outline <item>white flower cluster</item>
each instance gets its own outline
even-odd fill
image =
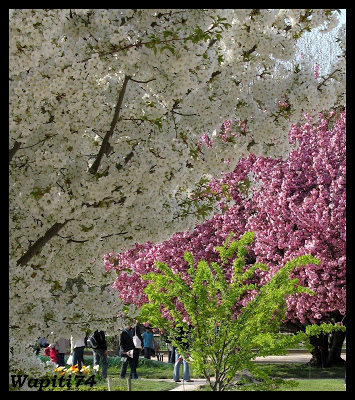
[[[10,213],[10,315],[11,335],[17,340],[31,341],[48,329],[64,336],[74,326],[83,329],[94,326],[99,319],[101,326],[112,326],[112,319],[122,311],[122,305],[100,286],[109,282],[103,271],[101,256],[111,250],[116,252],[140,242],[164,240],[173,233],[193,226],[196,221],[194,212],[185,219],[176,218],[179,202],[173,194],[187,192],[203,176],[215,176],[232,169],[238,159],[249,152],[280,157],[288,151],[287,135],[289,128],[306,111],[345,103],[345,54],[325,77],[314,78],[312,62],[306,61],[297,68],[280,67],[280,61],[294,60],[297,41],[304,31],[320,26],[326,21],[330,28],[337,23],[336,13],[328,10],[212,9],[115,9],[111,10],[17,9],[10,12],[9,37],[10,141],[9,193]],[[244,121],[246,127],[229,141],[220,140],[217,126],[227,120]],[[198,146],[199,139],[206,132],[213,138],[211,147]],[[87,284],[68,286],[68,282],[79,278]],[[344,35],[340,37],[339,46],[345,46]]]

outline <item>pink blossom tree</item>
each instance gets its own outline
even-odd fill
[[[319,259],[322,263],[308,265],[295,272],[301,283],[315,292],[315,297],[302,293],[287,298],[287,312],[285,322],[303,330],[306,325],[323,322],[344,323],[346,309],[346,289],[345,272],[346,264],[345,243],[346,207],[345,164],[345,132],[346,112],[332,112],[320,114],[318,121],[314,122],[310,114],[305,114],[304,123],[293,125],[289,133],[289,140],[294,146],[285,159],[249,155],[239,161],[233,172],[226,174],[221,180],[213,179],[194,197],[195,201],[210,202],[217,201],[221,211],[199,225],[194,230],[176,233],[167,241],[155,244],[147,242],[116,255],[110,253],[105,255],[105,270],[115,269],[118,273],[113,286],[123,301],[141,306],[147,299],[143,291],[147,283],[140,276],[155,270],[155,261],[166,263],[171,269],[187,279],[187,264],[184,260],[184,252],[189,251],[196,261],[204,259],[213,262],[218,256],[215,246],[220,246],[230,233],[234,232],[237,240],[247,231],[255,231],[254,242],[250,247],[246,263],[262,262],[269,266],[269,271],[259,273],[258,279],[262,285],[286,262],[297,256],[309,254]],[[341,362],[340,352],[344,334],[339,332],[331,337],[331,344],[325,334],[314,340],[314,363],[331,364]],[[227,281],[230,277],[232,269],[227,266],[224,270]],[[250,300],[247,294],[242,302]]]

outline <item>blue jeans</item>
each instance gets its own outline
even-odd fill
[[[93,351],[93,366],[99,366],[100,358],[102,362],[102,378],[107,378],[107,373],[108,363],[107,354],[105,354],[105,350],[103,349],[95,348],[97,349],[92,349]]]
[[[188,362],[187,362],[181,358],[180,357],[181,357],[178,353],[176,348],[175,353],[175,362],[173,374],[173,380],[177,381],[178,380],[180,379],[180,366],[183,362],[183,380],[187,381],[190,380],[189,366]],[[180,358],[180,359],[178,362],[179,357]]]

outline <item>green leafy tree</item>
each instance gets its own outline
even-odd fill
[[[145,290],[149,301],[141,307],[140,319],[164,330],[169,333],[180,354],[191,363],[195,371],[203,374],[213,390],[226,390],[235,379],[237,373],[247,369],[252,372],[255,378],[260,378],[260,384],[244,385],[244,389],[253,387],[264,390],[276,387],[285,381],[271,379],[264,371],[260,371],[253,361],[257,356],[279,355],[286,354],[289,348],[294,347],[302,341],[306,341],[310,334],[319,334],[326,330],[345,329],[345,327],[326,324],[291,335],[280,334],[279,329],[286,312],[286,296],[302,293],[313,294],[309,289],[299,285],[298,278],[290,279],[290,273],[295,268],[309,264],[319,264],[319,260],[309,255],[299,256],[288,262],[264,285],[258,285],[253,277],[257,270],[268,270],[266,265],[257,263],[252,266],[245,266],[245,257],[254,236],[254,232],[246,232],[239,241],[232,240],[232,233],[223,245],[217,248],[221,261],[209,263],[203,260],[196,264],[191,253],[185,252],[185,260],[189,263],[188,275],[184,277],[181,272],[175,273],[167,264],[156,262],[157,272],[151,272],[143,277],[150,282]],[[173,338],[180,336],[182,327],[186,334],[185,338],[191,345],[187,348],[177,341]],[[232,262],[233,271],[230,281],[226,280],[223,269]]]

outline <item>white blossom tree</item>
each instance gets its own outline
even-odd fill
[[[10,355],[13,366],[26,368],[25,345],[53,330],[55,336],[68,335],[75,330],[120,328],[123,306],[110,291],[108,284],[113,279],[104,274],[102,255],[111,249],[115,252],[147,240],[162,241],[174,233],[194,226],[197,218],[208,216],[205,209],[186,208],[191,188],[197,182],[230,170],[241,156],[251,151],[255,154],[282,156],[288,152],[288,131],[292,123],[299,121],[304,112],[345,104],[345,29],[339,31],[340,56],[326,75],[315,76],[313,63],[307,60],[288,68],[286,62],[295,59],[296,45],[303,33],[318,27],[329,30],[338,24],[338,10],[272,9],[84,9],[19,9],[10,11],[9,38],[10,141],[9,160]],[[218,128],[227,120],[231,120],[231,134]]]

